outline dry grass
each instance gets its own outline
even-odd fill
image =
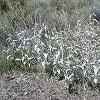
[[[43,76],[42,78],[38,77],[42,75],[43,74],[36,74],[38,75],[31,73],[25,73],[19,72],[15,71],[17,72],[12,72],[4,74],[3,72],[3,74],[0,78],[0,100],[99,100],[100,98],[99,94],[97,94],[94,92],[88,91],[87,93],[87,91],[83,93],[83,92],[78,95],[74,94],[69,94],[66,88],[63,84],[60,83],[62,82],[58,82],[56,77],[52,77],[52,78],[48,80],[44,80]]]
[[[73,74],[76,70],[78,75],[74,75],[78,81],[82,80],[84,84],[88,84],[84,80],[85,76],[87,78],[86,81],[93,81],[95,79],[99,78],[99,72],[100,68],[94,67],[100,64],[100,51],[99,53],[100,48],[99,44],[100,38],[100,30],[93,26],[89,19],[89,15],[86,13],[89,13],[87,5],[92,0],[84,0],[87,2],[77,2],[80,0],[74,0],[70,2],[69,1],[65,3],[64,0],[52,0],[51,4],[44,2],[37,3],[39,0],[37,2],[32,4],[32,9],[30,4],[28,7],[29,9],[18,6],[19,3],[15,5],[9,6],[11,10],[3,12],[0,20],[1,26],[5,28],[6,32],[10,35],[9,38],[11,38],[11,48],[6,51],[0,52],[2,55],[0,59],[0,67],[3,71],[7,70],[20,69],[25,68],[29,70],[31,69],[30,67],[36,71],[39,70],[39,72],[42,70],[50,74],[54,71],[57,72],[60,66],[66,77],[66,84],[72,81],[74,85],[75,83],[73,78]],[[15,71],[13,72],[7,72],[2,74],[0,78],[0,100],[99,100],[100,97],[96,90],[94,91],[89,91],[83,90],[78,93],[80,94],[69,94],[69,93],[62,81],[59,82],[56,77],[51,77],[49,80],[47,74],[41,73],[38,74],[34,73],[30,73]],[[69,70],[74,71],[70,73],[64,71]],[[18,46],[17,42],[21,42]],[[0,49],[6,49],[1,47],[0,47]],[[91,75],[87,74],[91,72]],[[83,80],[81,77],[79,76],[83,76]],[[92,68],[93,72],[90,70]],[[70,81],[71,77],[73,79]],[[47,70],[45,70],[46,68],[47,66]],[[67,79],[69,79],[68,81],[67,83]],[[22,0],[20,1],[26,1]],[[18,40],[15,39],[18,38]],[[42,0],[45,1],[47,0]],[[92,78],[93,75],[93,80]],[[99,79],[98,82],[99,84]]]

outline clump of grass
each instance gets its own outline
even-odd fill
[[[63,81],[68,88],[71,93],[75,91],[78,91],[80,88],[84,90],[97,88],[98,92],[100,89],[98,86],[99,82],[100,82],[99,77],[99,49],[100,49],[98,44],[99,42],[99,36],[98,34],[99,30],[94,28],[95,27],[90,24],[92,23],[84,23],[84,9],[81,8],[77,6],[77,2],[76,5],[75,5],[70,2],[69,1],[69,6],[65,6],[65,5],[64,1],[60,1],[58,2],[55,0],[50,3],[54,2],[51,10],[49,9],[45,10],[48,4],[44,4],[45,6],[44,8],[43,3],[39,3],[35,4],[35,9],[34,7],[33,12],[36,14],[31,14],[24,9],[18,9],[13,11],[13,10],[7,14],[4,15],[7,17],[5,17],[8,23],[6,24],[8,25],[7,30],[11,30],[8,32],[10,33],[9,37],[11,42],[10,47],[7,51],[2,51],[2,53],[0,61],[0,65],[1,71],[12,70],[20,70],[30,71],[32,70],[35,72],[43,72],[48,74],[49,78],[53,76],[57,76],[59,81]],[[69,21],[73,22],[73,17],[75,13],[75,15],[77,20],[76,22],[76,26],[71,29],[70,26],[71,25]],[[82,12],[83,16],[81,16],[77,13],[78,11]],[[50,14],[47,14],[48,10],[50,10]],[[56,15],[56,19],[54,19],[54,15]],[[63,31],[61,27],[63,26],[64,25]],[[52,16],[49,15],[52,14]]]

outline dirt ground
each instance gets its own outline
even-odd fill
[[[81,93],[76,95],[77,94],[69,94],[68,90],[59,82],[57,80],[55,77],[50,78],[52,79],[46,80],[45,75],[44,76],[41,74],[35,75],[37,74],[30,73],[14,72],[10,72],[12,73],[7,73],[2,75],[0,78],[0,100],[100,100],[100,98],[99,94],[97,94],[93,92],[90,91],[85,93]]]

